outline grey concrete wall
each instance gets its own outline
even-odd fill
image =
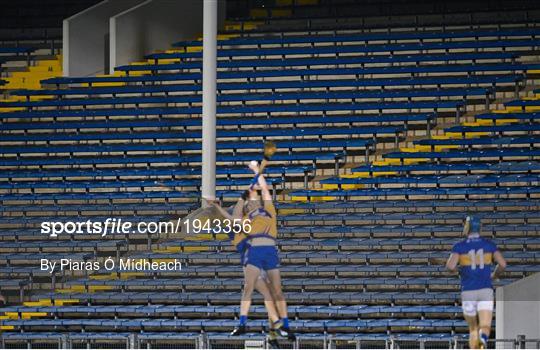
[[[68,18],[63,21],[63,76],[88,76],[108,72],[109,60],[109,21],[110,17],[139,4],[145,0],[105,0],[83,11]]]
[[[114,16],[110,20],[110,73],[114,73],[114,67],[131,63],[142,59],[144,55],[159,50],[164,50],[170,48],[172,43],[183,40],[192,40],[202,36],[203,0],[148,0],[141,4]],[[219,1],[219,19],[218,29],[223,27],[225,16],[225,1]]]
[[[520,335],[524,335],[529,339],[540,339],[540,272],[506,286],[497,288],[496,293],[496,335],[497,339],[513,339]],[[530,342],[527,347],[535,345]]]

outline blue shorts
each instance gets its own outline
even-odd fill
[[[242,259],[243,266],[252,265],[262,270],[266,270],[266,271],[275,269],[280,267],[277,247],[273,246],[250,246],[246,251]]]

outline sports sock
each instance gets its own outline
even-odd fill
[[[288,317],[285,317],[281,319],[284,328],[289,328],[289,322]]]
[[[487,335],[480,330],[479,333],[480,338],[481,338],[485,341],[487,342],[489,338]]]
[[[239,321],[240,326],[245,326],[247,323],[247,316],[245,315],[241,315]]]

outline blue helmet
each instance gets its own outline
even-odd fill
[[[469,234],[480,234],[481,224],[481,220],[473,216],[469,216],[470,220],[469,224],[470,226]]]

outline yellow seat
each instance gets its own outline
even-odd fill
[[[257,8],[255,9],[251,9],[250,12],[250,17],[255,18],[263,18],[267,17],[267,9]],[[240,30],[241,28],[239,24],[238,27],[233,28],[233,30]]]
[[[143,272],[121,272],[120,274],[120,278],[123,279],[127,279],[139,276],[145,276],[145,273]]]
[[[274,18],[278,18],[291,17],[292,13],[292,10],[290,9],[273,9],[271,12],[271,16]]]
[[[354,172],[353,174],[363,178],[371,177],[386,176],[395,175],[399,174],[396,172],[388,171],[386,172],[373,172],[371,176],[369,173],[370,172]]]
[[[51,300],[49,299],[39,299],[38,301],[28,302],[23,302],[24,307],[25,306],[34,307],[47,306],[51,306],[53,305]]]
[[[116,274],[112,273],[108,274],[103,274],[91,275],[90,274],[89,279],[96,280],[112,280],[117,278]]]
[[[365,185],[361,184],[340,184],[342,185],[334,184],[322,184],[322,189],[327,190],[333,190],[340,189],[340,187],[344,190],[349,190],[360,189],[365,187]]]
[[[311,197],[311,201],[313,202],[317,202],[332,201],[337,199],[337,197],[333,196],[318,196],[316,197]],[[308,197],[306,196],[292,196],[291,199],[292,201],[296,201],[296,202],[300,201],[302,202],[306,202],[308,201]]]
[[[99,82],[97,83],[92,83],[92,86],[97,87],[115,87],[127,85],[123,82]],[[121,71],[116,71],[112,74],[103,74],[97,75],[94,77],[119,77],[126,76],[125,72]],[[89,87],[91,85],[88,83],[87,83],[80,84],[85,87]]]
[[[54,304],[56,306],[63,306],[67,304],[76,304],[80,302],[79,299],[55,299]]]
[[[44,312],[22,312],[21,315],[21,319],[30,319],[36,317],[43,317],[48,315],[48,313]]]

